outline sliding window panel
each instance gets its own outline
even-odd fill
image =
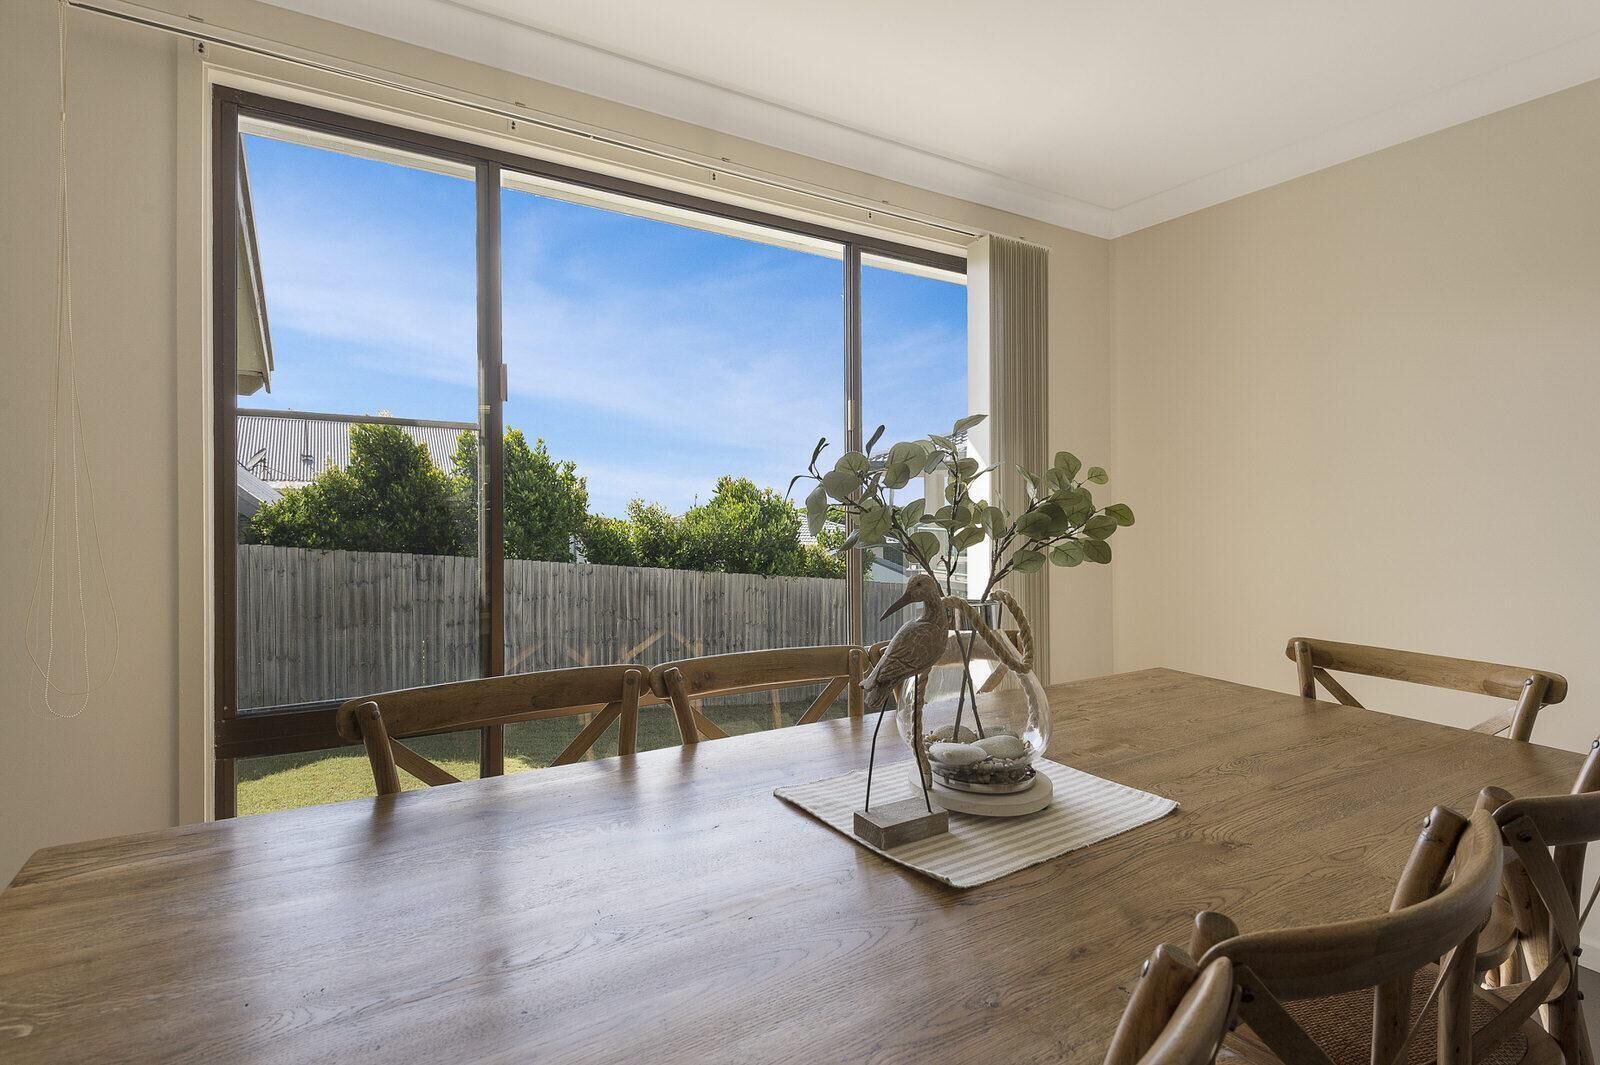
[[[321,705],[386,690],[465,679],[481,675],[479,538],[481,474],[475,178],[469,166],[358,139],[241,116],[240,125],[236,462],[235,656],[239,715]],[[371,780],[363,759],[324,752],[239,761],[240,811],[304,804],[370,792]],[[457,774],[476,775],[478,734],[442,738]]]
[[[893,442],[949,434],[956,421],[969,413],[965,275],[867,253],[862,258],[861,283],[863,435],[870,438],[880,424],[886,427],[876,450],[886,450]],[[887,639],[905,619],[902,614],[879,620],[884,608],[899,596],[907,579],[922,568],[897,548],[888,546],[873,550],[864,565],[863,601],[866,641]],[[924,497],[928,512],[945,505],[946,479],[937,472],[919,477],[895,493],[895,503],[902,504]],[[966,595],[967,558],[960,552],[944,550],[933,572],[951,594]]]
[[[849,613],[844,561],[826,547],[843,532],[831,525],[818,543],[785,491],[822,436],[843,443],[842,245],[670,206],[507,172],[502,197],[503,354],[510,388],[505,408],[505,569],[506,671],[512,673],[617,662],[649,665],[696,655],[846,641]],[[794,693],[795,708],[759,695],[707,705],[704,712],[728,732],[754,731],[792,720],[810,704],[804,693]],[[506,769],[543,766],[564,747],[582,723],[539,722],[506,729]],[[678,742],[672,716],[657,706],[641,712],[640,750]],[[599,755],[616,752],[615,726],[596,748]]]

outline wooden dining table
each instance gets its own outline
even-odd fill
[[[534,1063],[1099,1063],[1144,957],[1161,941],[1185,942],[1196,911],[1221,909],[1247,930],[1382,912],[1426,813],[1437,803],[1467,810],[1484,784],[1523,794],[1569,791],[1579,754],[1159,668],[1052,686],[1052,758],[1181,803],[1168,817],[971,890],[950,889],[882,858],[774,797],[772,789],[865,767],[873,720],[838,720],[414,792],[42,849],[0,895],[0,1061],[35,1062]]]

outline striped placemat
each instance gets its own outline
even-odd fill
[[[949,833],[884,851],[867,844],[853,834],[853,816],[863,800],[866,772],[862,770],[806,784],[776,788],[774,795],[814,816],[856,843],[952,887],[971,888],[1162,818],[1178,806],[1176,801],[1113,782],[1045,759],[1034,766],[1049,776],[1054,786],[1053,804],[1036,814],[1013,818],[985,818],[951,812]],[[874,779],[874,796],[887,804],[914,795],[908,763],[879,767]]]

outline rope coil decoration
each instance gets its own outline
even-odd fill
[[[1006,608],[1016,622],[1022,649],[1020,657],[1008,638],[988,625],[983,619],[979,611],[966,599],[954,596],[947,597],[944,601],[946,605],[962,615],[998,658],[1009,668],[1019,673],[1030,673],[1034,671],[1035,657],[1034,638],[1030,623],[1013,596],[1004,590],[994,590],[989,597]]]

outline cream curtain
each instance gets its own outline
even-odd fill
[[[974,412],[987,412],[989,417],[972,436],[971,445],[984,465],[998,464],[986,488],[990,498],[1014,512],[1026,506],[1025,483],[1015,467],[1019,464],[1036,471],[1044,469],[1046,457],[1046,396],[1048,349],[1048,255],[1044,248],[993,235],[981,238],[968,252],[969,405]],[[1004,582],[1029,617],[1039,648],[1036,668],[1042,681],[1048,683],[1049,611],[1048,566],[1036,574],[1013,574]],[[970,591],[976,595],[988,577],[988,562],[969,557]]]

